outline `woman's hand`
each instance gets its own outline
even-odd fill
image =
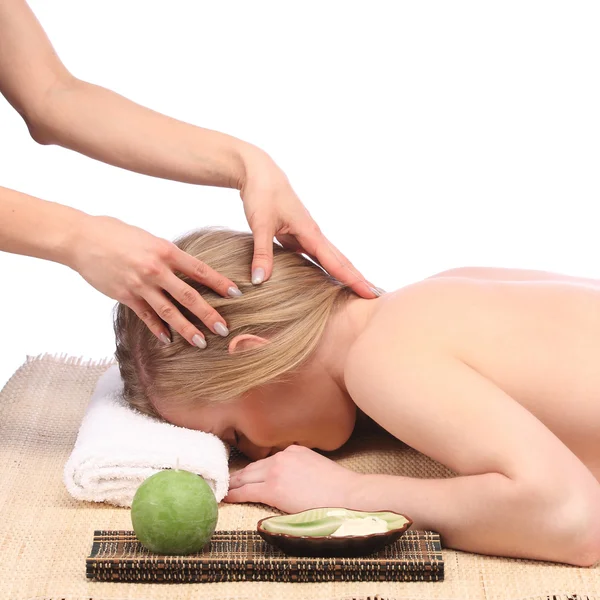
[[[266,504],[288,513],[319,507],[348,507],[353,491],[359,484],[360,474],[344,468],[327,458],[303,446],[292,445],[285,450],[267,458],[252,463],[231,475],[228,495],[224,498],[224,502],[256,502]]]
[[[187,320],[163,292],[168,293],[197,316],[214,333],[224,336],[228,335],[227,323],[201,296],[198,292],[175,275],[173,271],[178,271],[209,287],[223,296],[238,296],[242,294],[232,281],[214,271],[207,265],[183,251],[169,241],[156,237],[145,231],[110,217],[86,215],[79,220],[70,245],[68,265],[80,273],[82,277],[98,290],[112,298],[130,307],[155,335],[165,343],[170,343],[169,332],[161,321],[165,321],[191,344],[203,349],[207,345],[202,333]]]
[[[296,195],[284,173],[266,154],[257,150],[245,160],[246,170],[245,178],[240,187],[240,194],[243,201],[246,217],[254,236],[254,253],[252,267],[252,282],[256,284],[268,279],[271,275],[273,266],[273,251],[272,246],[274,236],[284,247],[306,254],[318,263],[329,273],[343,283],[351,287],[356,293],[365,298],[372,298],[380,295],[379,291],[369,283],[344,255],[325,237],[307,210]]]

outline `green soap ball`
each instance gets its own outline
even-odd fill
[[[218,516],[218,507],[213,491],[201,476],[184,470],[163,470],[146,479],[137,490],[132,503],[131,512],[132,525],[138,539],[144,547],[155,553],[184,555],[200,551],[209,541],[214,533]]]

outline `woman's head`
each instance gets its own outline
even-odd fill
[[[330,316],[354,294],[308,259],[274,244],[274,266],[272,278],[258,286],[252,285],[249,275],[253,252],[252,234],[220,229],[203,229],[189,234],[176,241],[177,246],[234,281],[243,293],[238,299],[223,298],[211,290],[185,276],[180,277],[194,288],[226,319],[230,332],[227,338],[215,337],[194,314],[170,298],[180,311],[206,335],[208,347],[202,350],[192,346],[172,330],[173,342],[167,346],[159,342],[132,310],[121,304],[117,306],[115,322],[117,345],[116,355],[124,383],[124,394],[129,403],[142,412],[185,426],[206,430],[205,422],[214,422],[235,409],[238,415],[248,408],[247,416],[259,414],[252,408],[262,404],[265,413],[269,400],[280,396],[279,403],[284,403],[302,388],[303,370],[317,346]],[[192,415],[204,415],[198,422]],[[295,439],[278,443],[303,442]],[[302,420],[296,415],[296,425]],[[225,434],[224,429],[214,433]]]

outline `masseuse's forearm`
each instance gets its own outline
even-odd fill
[[[228,135],[199,127],[174,119],[137,104],[114,92],[99,86],[73,78],[63,80],[55,86],[35,124],[29,124],[33,136],[39,143],[60,145],[104,162],[133,171],[153,176],[189,183],[240,189],[248,164],[258,160],[269,160],[266,154],[254,146]]]
[[[80,80],[72,75],[61,62],[35,15],[24,0],[0,1],[0,91],[24,118],[33,138],[43,144],[57,144],[113,165],[150,175],[192,183],[239,188],[244,182],[246,155],[250,163],[264,164],[266,155],[254,147],[230,136],[197,127],[175,120],[143,107],[109,90]]]
[[[433,530],[439,532],[445,547],[491,555],[510,556],[562,562],[587,566],[594,562],[599,544],[593,537],[599,533],[598,523],[591,523],[591,515],[595,513],[591,501],[586,501],[584,492],[562,490],[566,497],[560,500],[550,493],[535,492],[498,473],[481,474],[443,479],[422,479],[385,475],[360,475],[350,501],[353,508],[360,510],[390,510],[407,515],[414,521],[413,529]]]
[[[82,212],[66,206],[43,200],[9,189],[0,187],[0,250],[59,262],[64,264],[68,264],[71,235],[81,220],[89,216]]]

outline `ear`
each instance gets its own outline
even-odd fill
[[[253,349],[265,344],[269,343],[269,340],[261,337],[249,334],[242,334],[234,337],[230,342],[228,350],[231,355],[237,351],[241,351]]]

